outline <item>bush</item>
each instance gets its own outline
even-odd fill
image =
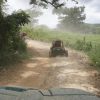
[[[90,58],[96,66],[100,66],[100,45],[96,45],[94,48],[94,49],[91,50],[88,54]]]
[[[9,48],[4,49],[6,50],[2,49],[4,50],[0,52],[0,66],[3,66],[8,65],[14,63],[18,61],[25,55],[26,55],[27,49],[26,51],[27,47],[26,49],[26,44],[23,40],[19,39],[16,44],[16,46],[14,43],[14,48],[18,48],[16,49],[12,49],[11,47]]]
[[[79,50],[88,51],[90,51],[92,48],[92,43],[90,42],[86,42],[85,38],[85,36],[83,40],[77,40],[75,44],[75,48]]]

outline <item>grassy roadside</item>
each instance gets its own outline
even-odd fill
[[[28,36],[33,39],[36,40],[44,41],[49,42],[51,42],[56,39],[60,39],[64,41],[64,44],[68,47],[69,47],[79,50],[83,51],[88,54],[88,55],[93,62],[93,65],[100,67],[100,35],[88,34],[78,34],[74,33],[74,34],[72,33],[60,32],[48,29],[38,28],[33,28],[35,29],[28,27],[23,27],[22,30],[23,31],[29,34],[28,35]]]

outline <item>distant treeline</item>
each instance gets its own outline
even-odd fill
[[[86,24],[88,23],[84,24],[87,26],[86,31],[86,33],[99,34],[100,34],[100,24]]]

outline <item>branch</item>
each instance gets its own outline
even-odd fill
[[[50,2],[46,0],[40,0],[46,3],[51,5],[57,9],[59,7],[63,6],[65,4],[63,3],[59,4],[55,3],[59,0],[52,0],[52,2]],[[55,6],[55,4],[56,4],[56,5]]]

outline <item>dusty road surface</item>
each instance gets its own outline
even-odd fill
[[[11,67],[13,68],[5,70],[4,69],[1,73],[0,71],[0,85],[4,86],[7,85],[21,86],[28,87],[32,87],[40,89],[45,89],[57,87],[62,88],[75,88],[85,90],[90,92],[97,93],[100,89],[100,79],[99,79],[95,77],[98,73],[97,71],[90,66],[89,66],[88,62],[88,57],[84,54],[74,50],[68,49],[69,53],[69,57],[63,57],[49,58],[48,55],[50,44],[42,42],[30,40],[26,40],[28,46],[28,50],[31,55],[31,58],[24,60],[18,64]]]

